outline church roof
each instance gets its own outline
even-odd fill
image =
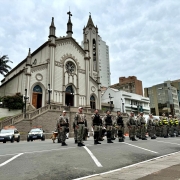
[[[92,26],[95,27],[91,17],[91,15],[89,15],[89,17],[88,22],[86,27],[88,26]]]

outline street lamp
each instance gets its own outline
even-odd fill
[[[48,103],[50,106],[50,94],[52,91],[52,89],[50,89],[50,84],[48,84],[48,90],[49,96]]]
[[[110,112],[111,110],[111,100],[113,97],[112,98],[109,92],[110,105]]]
[[[24,114],[24,118],[26,118],[26,103],[29,98],[28,96],[27,98],[27,89],[25,89],[25,93],[24,98],[25,103]]]

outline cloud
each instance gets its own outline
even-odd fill
[[[70,1],[64,0],[44,1],[28,0],[24,1],[16,0],[0,0],[1,5],[0,10],[0,20],[1,24],[0,31],[0,54],[7,54],[13,62],[13,67],[21,61],[27,56],[28,48],[35,50],[48,39],[49,28],[52,16],[55,18],[56,36],[65,36],[66,32],[69,7],[72,13],[73,36],[80,44],[83,37],[83,28],[87,23],[88,17],[90,11],[94,23],[98,28],[99,34],[109,47],[110,53],[111,83],[117,83],[120,76],[137,76],[138,79],[143,81],[143,86],[148,87],[163,82],[168,79],[179,79],[180,35],[180,26],[179,22],[180,16],[180,1],[158,0],[148,0],[144,1],[140,0],[131,0],[127,1],[121,0],[115,2],[112,0],[97,0],[86,1],[82,0]]]

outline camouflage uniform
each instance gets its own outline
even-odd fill
[[[133,141],[138,141],[135,139],[135,135],[136,131],[135,133],[136,129],[136,125],[135,118],[132,116],[130,116],[127,122],[127,127],[128,125],[130,139]]]
[[[180,136],[179,135],[179,121],[175,115],[174,122],[174,130],[176,134],[176,137]]]
[[[118,133],[119,142],[124,142],[124,124],[123,119],[121,115],[117,115],[119,116],[116,116],[116,125]]]
[[[139,118],[140,127],[141,135],[142,140],[147,140],[146,137],[146,122],[144,117],[140,115]]]
[[[162,116],[161,121],[163,125],[163,134],[164,138],[168,138],[168,118],[164,116]]]
[[[66,137],[67,129],[69,126],[68,127],[69,123],[68,124],[69,121],[67,116],[65,116],[61,115],[58,120],[57,122],[58,130],[58,140],[59,138],[62,144],[62,146],[68,145],[65,143]]]
[[[103,139],[104,135],[104,134],[103,130],[104,132],[103,127],[102,117],[100,115],[100,126],[99,135],[99,139],[97,140],[101,141],[105,140]]]
[[[156,139],[156,128],[155,130],[156,123],[154,119],[152,118],[154,117],[149,117],[147,120],[147,125],[148,133],[151,138],[152,139]]]
[[[73,122],[75,122],[75,126],[77,130],[77,138],[78,146],[84,146],[83,142],[83,138],[85,126],[85,122],[86,116],[82,113],[76,113],[75,117],[75,121]]]
[[[169,135],[172,137],[174,137],[174,121],[172,117],[172,115],[169,119]]]
[[[99,138],[100,126],[102,125],[102,121],[99,114],[93,114],[91,118],[92,118],[92,125],[94,132],[94,144],[100,144],[102,143],[98,142]]]
[[[111,140],[111,135],[113,122],[112,121],[112,116],[110,114],[106,114],[103,119],[103,123],[106,128],[107,136],[107,143],[113,143]]]

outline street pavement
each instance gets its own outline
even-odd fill
[[[158,138],[155,140],[148,139],[147,141],[140,140],[131,142],[127,136],[124,143],[120,143],[117,139],[111,144],[107,144],[105,139],[101,145],[93,145],[93,139],[91,136],[85,143],[86,147],[78,147],[74,142],[73,138],[67,139],[68,146],[64,147],[57,143],[52,144],[52,140],[41,141],[37,140],[32,142],[21,141],[20,143],[5,143],[7,144],[0,143],[0,180],[26,180],[51,180],[88,179],[94,180],[99,179],[124,179],[126,180],[142,178],[150,178],[147,176],[153,175],[159,171],[168,168],[172,168],[177,169],[180,161],[180,137],[163,139],[165,138]]]

